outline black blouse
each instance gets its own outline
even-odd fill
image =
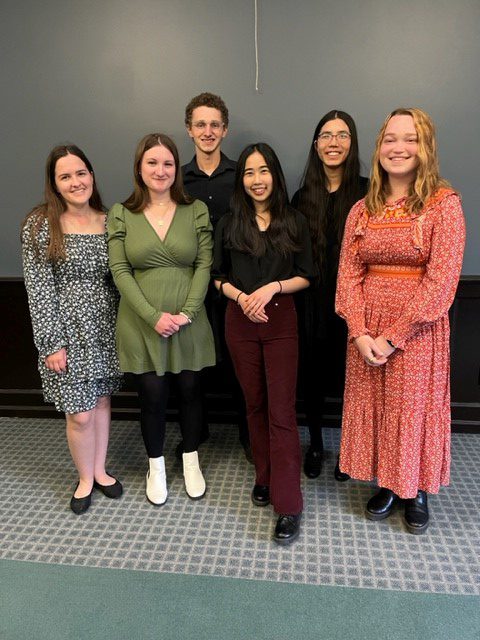
[[[298,276],[308,279],[312,278],[314,274],[310,235],[306,218],[296,210],[289,209],[294,213],[298,231],[297,235],[301,250],[284,256],[276,251],[274,245],[268,241],[268,229],[262,233],[267,234],[266,250],[265,254],[259,257],[233,249],[225,248],[225,230],[232,217],[231,213],[222,217],[216,226],[212,272],[213,279],[223,282],[228,282],[245,293],[249,294],[268,283],[287,279]]]

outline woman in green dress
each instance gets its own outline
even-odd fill
[[[213,338],[204,305],[212,260],[212,230],[206,205],[185,195],[176,146],[168,136],[161,134],[148,134],[138,143],[134,163],[134,190],[124,203],[114,205],[109,213],[108,220],[110,267],[121,297],[117,322],[117,347],[122,371],[134,374],[138,385],[141,413],[141,429],[149,460],[149,468],[146,479],[146,498],[154,505],[164,504],[168,496],[163,452],[165,433],[166,411],[170,382],[174,377],[180,396],[180,425],[184,444],[183,467],[186,492],[191,499],[199,499],[205,494],[206,486],[199,464],[197,452],[202,424],[202,408],[199,372],[205,367],[215,365],[215,356]]]

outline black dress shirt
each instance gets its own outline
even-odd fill
[[[236,163],[222,153],[220,163],[210,176],[201,170],[198,166],[195,156],[191,162],[182,166],[182,171],[185,189],[189,195],[204,202],[207,206],[210,214],[210,219],[214,228],[219,220],[229,209],[230,199],[233,192],[235,176]]]
[[[284,257],[276,250],[274,245],[268,241],[268,229],[262,233],[266,233],[267,249],[263,256],[257,257],[225,246],[225,229],[232,217],[231,213],[224,215],[218,224],[215,232],[214,255],[212,271],[212,277],[223,282],[228,282],[248,295],[263,285],[280,280],[285,280],[297,276],[309,279],[314,275],[310,236],[307,221],[303,215],[293,209],[289,209],[294,213],[297,225],[298,232],[297,236],[301,249]]]

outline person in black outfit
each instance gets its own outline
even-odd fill
[[[350,115],[342,111],[332,110],[325,115],[316,126],[301,185],[292,199],[292,205],[304,214],[308,220],[317,275],[311,287],[295,296],[299,321],[300,351],[299,384],[305,405],[305,410],[310,436],[310,445],[305,455],[304,470],[307,477],[314,478],[321,473],[323,453],[322,417],[326,396],[342,397],[345,376],[346,325],[335,313],[335,293],[340,249],[346,219],[352,205],[365,195],[368,187],[368,180],[360,175],[360,166],[357,133],[355,123]],[[338,481],[348,480],[349,476],[340,472],[337,461],[335,476]]]
[[[236,162],[229,159],[221,150],[221,144],[228,132],[229,112],[222,98],[209,92],[204,92],[194,97],[188,104],[185,111],[185,125],[195,147],[195,155],[189,163],[182,166],[184,185],[186,192],[193,197],[202,201],[207,205],[214,230],[218,222],[229,209],[230,201],[234,187]],[[243,396],[236,379],[224,336],[225,300],[220,298],[212,285],[207,293],[205,304],[214,335],[217,358],[217,366],[213,372],[209,372],[207,376],[226,383],[226,390],[232,394],[235,408],[239,418],[239,439],[248,460],[252,462]],[[203,410],[205,417],[202,434],[202,442],[209,437],[208,423],[206,419],[207,411]],[[181,458],[183,444],[181,441],[177,447],[177,456]]]
[[[271,503],[278,516],[274,537],[275,542],[284,545],[293,542],[299,535],[303,503],[300,485],[301,453],[295,410],[298,345],[297,318],[292,294],[307,287],[314,271],[308,225],[305,217],[289,206],[284,177],[277,156],[268,144],[256,143],[246,147],[239,157],[234,194],[231,203],[231,212],[222,218],[216,228],[212,274],[216,286],[228,300],[225,324],[225,334],[236,372],[246,400],[248,423],[256,476],[251,498],[254,504],[262,508]]]

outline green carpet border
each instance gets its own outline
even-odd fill
[[[46,564],[0,559],[0,639],[5,640],[218,640],[337,640],[406,640],[477,640],[480,636],[480,597],[474,596],[387,591],[340,587],[306,585],[227,578]]]

